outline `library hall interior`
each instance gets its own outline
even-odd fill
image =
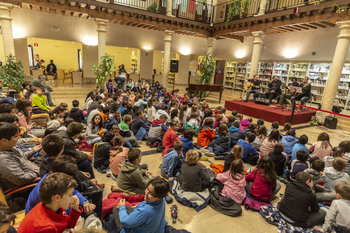
[[[0,233],[234,233],[350,233],[350,0],[0,0]]]

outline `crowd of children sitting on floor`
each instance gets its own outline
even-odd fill
[[[176,180],[185,192],[200,192],[211,187],[214,179],[224,184],[220,194],[239,204],[243,203],[247,195],[260,202],[268,203],[277,194],[281,187],[278,179],[286,183],[286,190],[278,207],[281,218],[293,225],[308,228],[324,223],[323,228],[315,227],[316,231],[331,232],[349,232],[350,221],[347,217],[350,212],[350,181],[349,177],[350,141],[342,141],[337,148],[331,145],[329,135],[324,132],[319,135],[316,142],[307,148],[308,138],[306,134],[296,138],[296,133],[287,122],[281,131],[277,121],[268,130],[261,119],[255,124],[251,118],[244,119],[236,110],[227,115],[224,107],[210,109],[205,99],[198,100],[195,94],[178,95],[178,90],[169,92],[158,83],[128,87],[124,91],[109,81],[105,89],[88,93],[83,109],[77,100],[72,101],[73,108],[69,110],[67,104],[62,103],[52,111],[46,104],[42,88],[26,86],[25,94],[13,104],[0,102],[0,185],[5,194],[9,208],[0,204],[0,227],[9,228],[8,232],[16,232],[14,228],[9,226],[14,219],[12,212],[24,209],[26,214],[17,232],[62,232],[67,228],[81,229],[87,226],[78,217],[100,219],[102,212],[103,185],[96,180],[93,167],[115,180],[114,191],[131,195],[144,194],[146,199],[134,208],[125,205],[125,200],[120,200],[112,212],[115,232],[163,232],[169,230],[165,217],[165,198],[170,189],[168,181]],[[155,177],[148,169],[147,164],[141,164],[142,156],[139,147],[142,140],[162,154],[163,161],[159,168],[162,177]],[[47,114],[50,119],[40,140],[35,135],[35,123],[31,118],[34,113]],[[202,164],[209,157],[218,160],[224,160],[223,170],[216,175]],[[327,213],[319,207],[319,202],[330,206]],[[251,171],[245,168],[244,163],[257,167]],[[92,151],[93,147],[93,153],[81,151],[85,149]]]

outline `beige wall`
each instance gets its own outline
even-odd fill
[[[98,51],[97,46],[91,46],[83,45],[82,47],[83,51],[82,49],[83,70],[83,77],[86,78],[94,79],[95,77],[95,76],[92,70],[91,72],[92,65],[94,65],[98,64]]]
[[[187,84],[188,82],[188,78],[190,67],[190,60],[191,56],[189,55],[180,55],[179,66],[179,70],[177,84]]]
[[[25,39],[15,39],[14,42],[16,56],[16,60],[19,61],[21,61],[23,65],[23,69],[26,76],[30,76],[30,72],[29,57],[28,52],[27,39],[23,38]]]
[[[153,52],[153,69],[156,69],[156,73],[159,74],[162,72],[162,68],[163,64],[162,65],[163,53],[161,51],[155,50]]]
[[[111,54],[115,56],[115,61],[116,67],[118,70],[118,66],[122,64],[124,64],[126,70],[129,74],[131,71],[131,59],[132,53],[133,51],[136,57],[138,52],[139,54],[139,49],[124,47],[110,46],[106,46],[106,53]],[[138,58],[138,63],[140,62]]]
[[[140,76],[141,80],[152,80],[153,68],[153,52],[151,51],[147,51],[141,50],[140,55]]]

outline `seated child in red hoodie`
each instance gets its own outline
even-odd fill
[[[274,195],[280,190],[281,186],[277,181],[277,176],[272,159],[268,156],[262,156],[258,162],[257,168],[252,171],[251,173],[246,176],[247,185],[246,186],[246,192],[250,194],[253,198],[259,201],[265,202],[269,202]]]
[[[71,177],[64,173],[57,172],[47,176],[43,181],[40,187],[40,192],[39,194],[41,202],[34,207],[25,217],[18,228],[18,233],[46,232],[61,233],[66,229],[74,228],[82,212],[82,208],[79,205],[79,200],[77,196],[73,196],[72,194],[77,185],[76,181]],[[71,206],[72,208],[69,217],[64,210]],[[76,227],[75,230],[79,230]]]
[[[162,145],[165,147],[163,154],[163,156],[169,152],[167,150],[171,148],[174,148],[174,145],[175,141],[179,140],[179,139],[176,134],[176,132],[180,127],[179,123],[176,121],[171,121],[170,123],[170,127],[165,133],[163,137]]]

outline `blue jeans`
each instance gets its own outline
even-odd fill
[[[121,77],[116,77],[114,80],[123,91],[124,91],[124,86],[126,79],[127,78]]]
[[[147,133],[146,129],[142,127],[140,127],[136,135],[135,136],[137,140],[142,140]]]
[[[301,98],[300,103],[301,105],[305,105],[305,103],[311,98],[309,96],[305,96]],[[302,107],[299,107],[299,109],[302,109]]]
[[[129,149],[132,149],[133,148],[130,142],[129,141],[125,141],[124,145],[123,146]]]
[[[47,99],[48,105],[52,105],[53,103],[52,104],[52,99],[50,91],[49,92],[46,88],[45,91],[45,93],[44,93],[47,97]]]
[[[254,101],[256,97],[256,93],[259,93],[259,89],[251,89],[247,91],[246,97],[245,101],[248,101],[251,94],[253,93],[254,95]]]

